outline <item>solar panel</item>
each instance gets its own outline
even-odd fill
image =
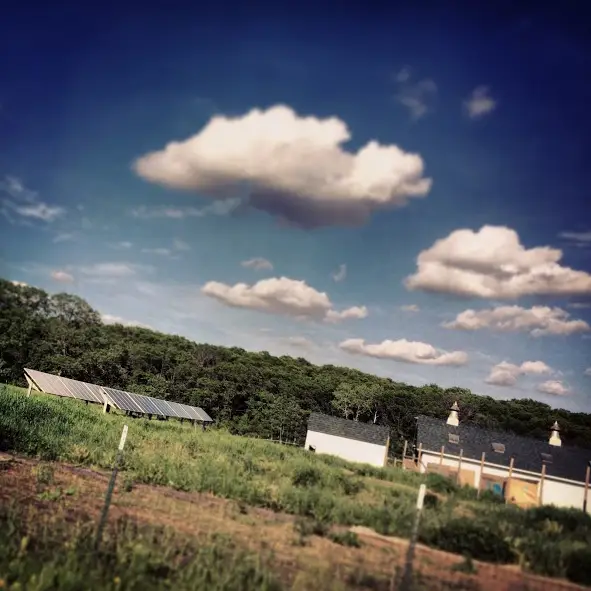
[[[166,417],[167,416],[178,418],[180,416],[177,410],[173,408],[172,404],[165,400],[159,399],[157,399],[158,405],[162,408],[164,413]]]
[[[90,391],[90,395],[94,397],[97,403],[103,404],[104,402],[103,394],[100,386],[94,384],[90,384],[85,382],[79,382]]]
[[[189,413],[184,406],[184,405],[174,402],[170,401],[166,401],[177,413],[180,418],[190,419],[194,419],[193,418]]]
[[[146,407],[148,414],[161,415],[163,414],[154,402],[152,398],[142,395],[137,395],[141,400],[142,405]]]
[[[132,395],[127,392],[111,388],[103,387],[102,390],[111,401],[113,405],[121,410],[136,412],[145,412],[135,401]]]
[[[202,408],[198,407],[194,407],[200,416],[200,420],[204,421],[205,422],[213,422],[213,420]]]
[[[76,381],[68,378],[60,377],[62,381],[75,398],[86,401],[93,402],[102,402],[96,399],[96,397],[93,392],[86,388],[83,382]]]
[[[74,397],[65,384],[61,381],[59,376],[48,374],[34,370],[26,369],[25,367],[25,371],[32,380],[41,391],[63,397]]]

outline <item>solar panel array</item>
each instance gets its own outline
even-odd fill
[[[25,373],[37,388],[46,393],[83,400],[89,402],[106,403],[120,410],[142,414],[193,420],[204,422],[212,422],[212,418],[201,408],[119,390],[74,380],[25,368]]]

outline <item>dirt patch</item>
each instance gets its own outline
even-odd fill
[[[252,507],[205,493],[189,493],[162,487],[126,484],[125,474],[121,474],[118,479],[109,518],[127,517],[143,523],[174,528],[175,532],[205,539],[214,535],[228,536],[233,542],[269,558],[274,568],[293,590],[332,589],[335,581],[340,581],[348,589],[389,589],[389,581],[395,568],[403,566],[408,544],[406,540],[382,536],[367,528],[351,528],[362,542],[359,548],[336,544],[327,537],[299,536],[294,527],[295,517],[265,509]],[[95,519],[99,514],[103,505],[109,474],[64,464],[39,464],[33,460],[0,457],[0,503],[16,502],[53,513],[62,512],[69,521],[83,515]],[[525,575],[514,567],[495,566],[475,561],[476,574],[466,574],[455,570],[464,558],[418,545],[416,550],[415,569],[418,578],[427,581],[424,588],[433,591],[459,589],[503,591],[574,590],[583,588],[566,582]]]

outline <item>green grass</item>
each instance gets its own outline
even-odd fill
[[[46,591],[57,589],[61,591],[77,591],[81,589],[108,590],[206,589],[213,591],[280,591],[283,587],[275,580],[268,567],[260,558],[236,548],[228,538],[213,537],[201,545],[194,539],[181,538],[171,530],[137,525],[120,519],[110,527],[98,552],[93,547],[95,524],[88,521],[71,522],[60,519],[59,515],[50,516],[31,510],[27,512],[16,507],[0,507],[0,588]]]
[[[350,464],[337,458],[310,453],[300,448],[231,435],[222,430],[210,429],[205,432],[174,421],[150,421],[103,413],[101,408],[71,400],[42,395],[24,396],[20,389],[0,388],[0,448],[49,460],[57,460],[105,469],[110,468],[114,460],[123,424],[127,423],[129,428],[120,481],[130,489],[136,483],[170,486],[179,490],[208,492],[249,505],[265,507],[299,516],[321,529],[328,525],[363,525],[387,535],[409,537],[415,513],[416,490],[421,481],[426,481],[430,490],[441,494],[428,496],[421,522],[420,540],[428,545],[494,562],[518,562],[534,572],[586,582],[579,566],[591,561],[591,519],[580,511],[544,507],[526,511],[486,499],[477,502],[474,490],[460,489],[438,475],[423,476],[396,468],[380,469],[365,465]],[[37,475],[43,483],[51,482],[51,473]],[[302,539],[309,533],[302,521]]]

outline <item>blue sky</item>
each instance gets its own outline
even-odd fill
[[[354,6],[333,11],[309,10],[305,3],[269,7],[221,5],[206,11],[179,5],[177,10],[69,6],[39,12],[11,7],[0,25],[0,54],[12,56],[4,66],[0,100],[0,274],[12,280],[83,296],[111,322],[139,323],[206,342],[305,357],[315,362],[347,365],[415,384],[457,385],[499,398],[530,397],[561,407],[591,412],[591,408],[591,273],[590,147],[591,45],[584,39],[583,14],[562,10],[558,16],[533,3],[510,9],[502,1],[493,10],[458,6],[456,12],[427,2],[419,8],[366,10]]]

